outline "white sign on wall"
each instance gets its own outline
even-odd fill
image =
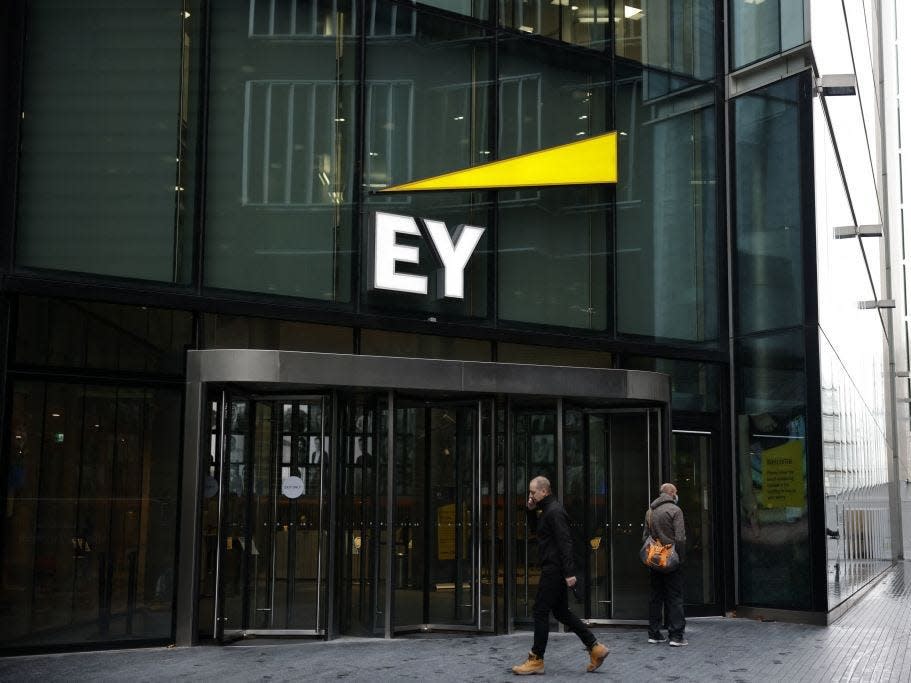
[[[420,247],[398,243],[398,235],[424,236],[438,265],[436,286],[437,298],[464,299],[464,271],[484,232],[484,228],[467,225],[458,225],[451,235],[444,222],[428,219],[416,220],[412,217],[376,211],[369,229],[368,246],[368,266],[372,272],[371,288],[391,291],[426,295],[428,291],[428,278],[423,275],[400,272],[397,264],[418,264],[420,260]]]
[[[294,476],[290,476],[282,479],[281,489],[284,496],[290,499],[294,499],[299,497],[302,495],[304,488],[304,482],[300,477]]]

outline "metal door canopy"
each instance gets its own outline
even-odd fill
[[[433,359],[249,349],[219,349],[187,352],[187,383],[242,383],[264,391],[299,390],[305,387],[347,387],[361,389],[387,389],[452,393],[499,394],[609,400],[668,404],[670,400],[670,377],[666,374],[648,371]]]

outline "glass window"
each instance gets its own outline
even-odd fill
[[[801,150],[804,135],[809,135],[810,131],[801,131],[800,100],[801,77],[793,77],[734,99],[734,201],[735,237],[734,264],[736,301],[734,320],[737,335],[801,324],[804,318],[802,227],[802,184],[808,173]]]
[[[678,0],[671,2],[664,0],[615,0],[615,16],[616,54],[648,65],[704,80],[712,78],[715,72],[715,29],[714,0]]]
[[[606,330],[610,319],[608,291],[608,238],[611,219],[609,189],[599,185],[548,189],[511,190],[498,192],[498,313],[501,320],[590,329]],[[611,89],[606,77],[607,64],[596,60],[579,60],[577,54],[509,38],[500,44],[498,156],[504,158],[579,140],[606,132]]]
[[[206,314],[203,319],[205,348],[216,349],[267,349],[332,353],[353,353],[353,329],[344,327],[270,319],[235,316],[220,314]]]
[[[804,0],[731,0],[731,27],[732,67],[736,69],[774,54],[785,51],[804,42]]]
[[[717,224],[717,172],[715,110],[711,91],[705,90],[658,101],[649,100],[644,93],[654,72],[647,71],[623,81],[618,90],[617,125],[619,132],[619,181],[617,187],[617,223],[616,274],[617,331],[621,334],[696,342],[713,342],[719,338],[719,282]]]
[[[613,355],[607,352],[579,349],[567,349],[552,347],[536,346],[508,343],[497,343],[497,362],[542,365],[550,365],[576,367],[613,368]]]
[[[609,41],[610,9],[608,0],[499,0],[499,20],[501,24],[527,34],[535,34],[574,44],[603,50]]]
[[[13,385],[6,507],[2,522],[0,557],[0,596],[5,618],[0,621],[0,640],[7,646],[57,645],[137,639],[167,639],[172,637],[181,411],[180,390],[30,382],[18,382]]]
[[[182,311],[101,303],[21,296],[18,301],[15,361],[18,365],[122,370],[179,375],[183,373],[185,351],[193,342],[192,314]]]
[[[28,36],[25,47],[23,108],[16,253],[17,265],[182,283],[189,279],[193,239],[190,176],[185,169],[190,143],[188,105],[191,74],[195,68],[195,12],[180,12],[178,3],[148,0],[122,5],[94,1],[77,3],[37,0],[28,4]]]
[[[424,4],[444,10],[481,19],[486,19],[489,11],[488,6],[488,0],[420,0]]]
[[[491,361],[491,343],[484,341],[449,337],[369,330],[362,330],[361,337],[360,352],[365,355],[374,355],[481,361]]]
[[[355,15],[353,1],[330,5],[284,1],[268,2],[249,0],[249,4],[234,3],[212,12],[206,241],[205,248],[205,283],[210,286],[335,301],[350,301],[351,224],[354,195],[353,173],[355,96]],[[397,30],[387,22],[372,24],[374,30],[388,36]]]
[[[403,29],[393,37],[371,34],[367,39],[367,62],[365,154],[365,185],[371,192],[395,185],[477,165],[491,160],[489,115],[493,88],[490,78],[491,39],[480,30],[457,21],[380,1],[375,4],[377,20],[384,24],[395,20]],[[441,298],[434,275],[440,267],[425,237],[400,236],[398,243],[418,248],[419,264],[398,263],[397,271],[428,277],[428,295],[422,295],[367,288],[372,281],[369,259],[365,259],[363,299],[369,307],[461,317],[487,317],[488,306],[489,228],[491,224],[489,193],[477,192],[416,193],[384,195],[371,194],[366,197],[365,231],[373,228],[369,213],[376,211],[444,222],[451,234],[461,223],[486,229],[464,270],[464,298]]]
[[[803,329],[735,341],[735,395],[739,520],[739,570],[740,600],[742,604],[791,609],[809,609],[811,604],[809,524],[807,513],[807,437],[806,378]]]
[[[674,411],[717,413],[720,409],[721,391],[727,387],[727,383],[722,384],[722,376],[721,366],[702,362],[632,356],[627,356],[622,359],[624,368],[666,373],[671,376],[672,390],[672,407]]]

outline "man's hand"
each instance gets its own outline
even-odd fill
[[[535,508],[537,504],[536,503],[533,497],[534,496],[529,495],[526,504],[528,510],[531,510]]]
[[[571,588],[576,585],[577,581],[576,577],[574,576],[570,576],[572,577],[566,577],[565,580],[568,587]]]

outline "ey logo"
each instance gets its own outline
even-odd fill
[[[617,183],[617,132],[613,131],[598,136],[408,183],[387,188],[382,192],[456,191]],[[373,275],[371,279],[372,288],[407,293],[428,294],[428,282],[426,276],[398,272],[397,263],[419,264],[419,248],[398,243],[397,235],[424,235],[440,268],[437,273],[437,298],[464,298],[464,270],[484,231],[482,227],[459,225],[451,235],[444,222],[421,218],[422,232],[414,218],[382,212],[375,212],[369,231],[369,258]]]

